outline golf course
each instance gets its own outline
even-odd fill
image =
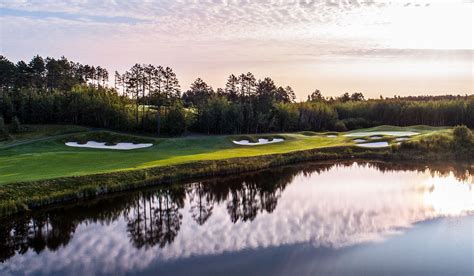
[[[402,132],[411,132],[418,133],[409,138],[415,140],[435,134],[441,134],[450,135],[450,129],[421,126],[406,127],[380,126],[373,128],[365,129],[344,133],[324,132],[320,133],[312,132],[302,132],[290,134],[234,135],[185,137],[175,138],[155,138],[144,136],[137,136],[107,131],[80,129],[79,134],[63,134],[50,136],[47,132],[42,138],[29,134],[32,138],[20,139],[17,145],[10,143],[0,147],[0,183],[22,182],[123,171],[174,165],[199,161],[227,159],[241,157],[249,157],[334,147],[353,147],[357,145],[354,138],[366,138],[371,141],[386,141],[391,145],[395,145],[398,136],[404,136]],[[144,142],[153,143],[152,147],[140,149],[124,150],[66,147],[65,142],[79,140],[88,140],[111,143],[126,142]],[[256,140],[260,138],[267,138],[271,139],[277,137],[285,140],[280,143],[253,146],[237,145],[233,141],[245,139],[250,140]],[[388,134],[392,131],[398,135],[377,135],[374,140],[369,137],[384,131]],[[357,137],[349,136],[360,133]]]
[[[101,129],[72,126],[44,125],[24,125],[25,130],[0,143],[0,212],[2,216],[51,204],[80,199],[90,198],[105,194],[165,183],[253,171],[308,161],[361,159],[370,160],[417,160],[421,161],[459,159],[472,160],[472,133],[467,127],[433,127],[420,125],[407,127],[390,126],[386,125],[343,132],[318,132],[306,131],[291,133],[279,133],[232,135],[213,135],[191,134],[186,136],[165,138],[119,132]],[[460,132],[469,140],[464,142],[458,137]],[[468,146],[457,147],[460,142]]]

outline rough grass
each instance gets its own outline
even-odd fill
[[[0,141],[0,149],[3,147],[25,142],[31,141],[32,140],[39,139],[66,134],[73,133],[83,132],[89,130],[89,128],[80,126],[70,125],[21,125],[21,132],[16,134],[9,134],[9,139]]]

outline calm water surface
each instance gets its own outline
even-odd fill
[[[236,176],[132,192],[74,205],[62,206],[0,221],[0,275],[32,274],[67,275],[137,274],[144,275],[204,275],[215,274],[238,275],[474,275],[474,167],[470,165],[411,166],[374,163],[347,163],[343,164],[308,164]]]

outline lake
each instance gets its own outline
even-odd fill
[[[312,163],[286,167],[229,177],[214,178],[118,194],[94,200],[58,206],[0,220],[0,275],[34,274],[67,275],[139,274],[144,275],[409,275],[474,275],[474,166],[467,164],[438,164],[434,165],[392,164],[376,162],[349,162],[345,163]]]

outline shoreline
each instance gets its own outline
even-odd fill
[[[421,160],[425,161],[456,160],[450,153],[435,153],[428,152],[424,153],[408,151],[399,151],[395,152],[390,148],[377,149],[363,148],[352,146],[332,147],[298,151],[279,154],[273,154],[249,157],[241,157],[217,160],[198,161],[176,165],[160,166],[142,169],[120,171],[80,176],[65,177],[34,181],[8,183],[0,185],[0,218],[46,206],[86,199],[90,199],[104,195],[176,182],[206,177],[226,176],[238,173],[249,172],[305,162],[320,161],[345,161],[356,160],[379,161],[396,161]]]

